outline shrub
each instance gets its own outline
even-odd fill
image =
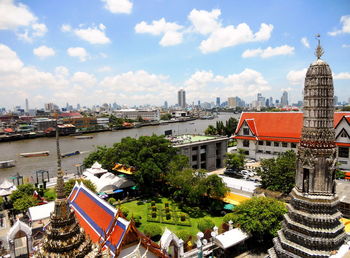
[[[192,233],[186,230],[179,230],[176,234],[177,236],[185,242],[189,239],[192,234],[190,234]]]
[[[192,217],[195,218],[202,217],[204,215],[202,210],[198,207],[192,207],[184,206],[183,209],[183,211],[189,214],[191,218]]]
[[[211,219],[205,218],[204,219],[200,219],[198,222],[197,228],[201,231],[203,232],[208,229],[212,229],[215,225],[213,221]]]
[[[223,222],[225,223],[228,223],[230,220],[233,221],[235,215],[233,214],[235,213],[230,213],[226,214],[223,218]]]
[[[185,214],[181,214],[180,217],[181,221],[185,221],[186,217],[186,215]]]
[[[112,205],[116,202],[116,199],[112,197],[108,199],[108,203]]]
[[[129,213],[129,211],[126,207],[122,206],[120,208],[124,216],[127,217]]]
[[[151,201],[151,206],[155,206],[155,201]]]
[[[152,218],[156,218],[157,216],[156,212],[152,212]]]
[[[152,207],[152,211],[156,211],[157,210],[156,206],[152,206],[151,209]]]
[[[166,207],[165,210],[166,213],[169,213],[170,212],[170,208],[168,207]]]
[[[145,203],[143,201],[139,201],[138,200],[137,205],[143,205]]]
[[[134,217],[135,225],[138,227],[142,224],[141,219],[143,218],[139,215],[138,215]]]
[[[153,224],[148,224],[144,226],[144,230],[143,230],[145,235],[149,237],[154,237],[162,234],[162,229],[159,225]]]
[[[171,218],[171,217],[170,213],[166,213],[166,220],[170,220]]]
[[[166,208],[169,207],[169,203],[165,203],[165,206]]]

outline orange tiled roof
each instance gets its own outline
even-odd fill
[[[256,140],[285,141],[290,142],[299,142],[301,135],[301,131],[303,123],[303,113],[301,112],[242,112],[236,131],[236,135],[238,133],[245,121],[248,126],[256,138]],[[350,123],[350,112],[334,112],[334,126],[336,127],[339,123],[343,117]],[[247,137],[247,139],[253,139],[252,136],[240,136],[235,135],[234,138],[241,139],[245,139],[241,137]]]

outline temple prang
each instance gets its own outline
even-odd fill
[[[334,105],[333,101],[334,93],[332,73],[328,64],[320,59],[324,52],[318,38],[318,45],[315,52],[317,60],[312,63],[307,70],[304,87],[304,113],[302,133],[301,139],[297,154],[295,186],[291,193],[291,202],[287,204],[288,212],[284,217],[282,227],[274,241],[274,247],[269,250],[269,257],[295,258],[300,257],[312,257],[325,258],[335,254],[344,243],[346,238],[344,226],[339,220],[342,216],[338,208],[339,200],[335,190],[335,175],[337,159],[336,159],[335,132],[333,124],[334,118]]]

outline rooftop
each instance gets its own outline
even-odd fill
[[[227,139],[226,137],[220,136],[214,136],[196,135],[181,135],[179,136],[172,136],[168,137],[168,138],[174,146],[185,144],[200,142],[208,141],[212,140],[223,139]]]

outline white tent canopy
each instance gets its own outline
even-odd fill
[[[234,229],[224,232],[224,233],[217,236],[216,236],[215,240],[214,240],[217,245],[223,249],[226,249],[242,242],[249,238],[251,236],[247,233],[246,233],[239,228],[234,228]]]
[[[17,189],[15,185],[11,182],[6,179],[4,179],[4,180],[0,185],[0,196],[5,196],[9,195],[14,191]]]
[[[135,184],[132,180],[117,176],[109,172],[108,172],[104,174],[99,178],[86,171],[82,174],[93,183],[95,184],[97,192],[112,192],[117,189],[124,188],[132,186],[136,185]]]
[[[85,172],[91,173],[93,175],[100,174],[108,172],[108,170],[102,168],[102,165],[100,164],[96,161],[92,166],[92,167],[85,170]]]
[[[38,206],[31,207],[28,209],[29,215],[30,218],[32,222],[48,218],[50,215],[54,210],[55,202],[49,202],[49,203]]]

